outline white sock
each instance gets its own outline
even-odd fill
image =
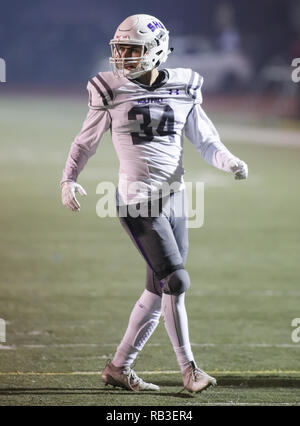
[[[170,339],[182,372],[187,367],[189,362],[194,360],[189,339],[188,322],[185,304],[185,293],[181,293],[179,296],[164,294],[163,292],[162,299],[162,311],[166,329]]]
[[[158,325],[161,312],[161,297],[145,289],[144,291],[139,299],[136,303],[131,313],[127,329],[123,338],[119,345],[112,361],[113,364],[118,367],[125,366],[130,366],[136,358],[138,354],[142,349]]]

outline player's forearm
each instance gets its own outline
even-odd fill
[[[201,150],[201,154],[205,161],[211,165],[223,171],[227,172],[234,173],[236,179],[243,179],[247,178],[248,174],[248,169],[247,164],[242,161],[237,157],[230,152],[221,141],[212,141],[208,142],[202,143]]]
[[[93,153],[91,151],[87,151],[78,144],[77,144],[75,140],[72,144],[65,166],[62,177],[61,184],[66,181],[76,181],[78,176],[85,166],[88,160]]]
[[[186,134],[191,142],[199,152],[200,154],[207,163],[217,168],[227,172],[231,171],[228,163],[235,157],[225,146],[221,141],[218,133],[214,125],[199,104],[194,106],[187,122],[186,129]]]
[[[103,134],[108,128],[110,124],[110,119],[108,114],[106,111],[94,110],[89,110],[80,132],[73,141],[68,155],[62,177],[61,184],[66,181],[76,181],[79,174],[82,171],[90,157],[95,154],[101,138]]]
[[[211,164],[215,167],[223,171],[227,172],[231,172],[230,163],[232,160],[236,158],[221,142],[217,142],[214,146],[213,152],[211,158]]]

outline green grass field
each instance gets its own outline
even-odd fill
[[[73,214],[61,205],[59,182],[70,143],[79,130],[87,108],[85,99],[48,96],[0,97],[1,168],[0,317],[6,321],[6,342],[0,346],[0,405],[97,405],[102,406],[145,405],[165,406],[272,404],[300,405],[300,344],[291,340],[292,319],[300,317],[299,216],[300,147],[274,146],[224,141],[233,152],[249,164],[249,181],[237,182],[231,176],[209,166],[201,158],[192,145],[186,143],[184,162],[187,172],[186,181],[205,181],[205,222],[202,228],[190,230],[190,248],[187,266],[192,283],[186,297],[193,351],[200,367],[215,375],[220,386],[201,394],[178,393],[182,388],[179,369],[162,322],[134,366],[144,378],[160,385],[160,393],[134,393],[102,386],[100,372],[111,357],[125,330],[131,308],[144,287],[145,278],[144,263],[116,218],[99,218],[96,214],[96,185],[105,179],[116,183],[118,178],[118,162],[108,135],[104,138],[95,156],[91,158],[79,181],[88,192],[79,214]]]

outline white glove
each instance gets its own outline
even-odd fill
[[[229,167],[232,172],[235,176],[235,179],[239,180],[243,179],[247,179],[248,175],[248,168],[247,164],[243,161],[237,158],[236,158],[229,160]]]
[[[75,195],[76,192],[79,192],[80,195],[84,196],[88,195],[87,194],[83,187],[77,183],[75,182],[71,182],[67,181],[62,184],[62,204],[68,208],[75,212],[79,212],[80,210],[80,205]]]

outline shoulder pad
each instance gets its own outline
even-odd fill
[[[109,107],[109,106],[112,101],[114,97],[113,91],[109,83],[109,79],[108,78],[110,73],[98,73],[96,76],[90,79],[87,85],[87,89],[89,93],[89,107],[92,109],[100,109]]]
[[[196,72],[189,69],[190,73],[190,77],[189,81],[187,85],[187,94],[197,103],[202,103],[202,97],[201,88],[203,84],[203,77]]]
[[[203,82],[203,77],[196,72],[191,69],[187,68],[177,68],[168,70],[172,77],[172,81],[176,84],[185,84],[186,95],[190,98],[197,103],[202,103],[202,98],[201,89]]]

